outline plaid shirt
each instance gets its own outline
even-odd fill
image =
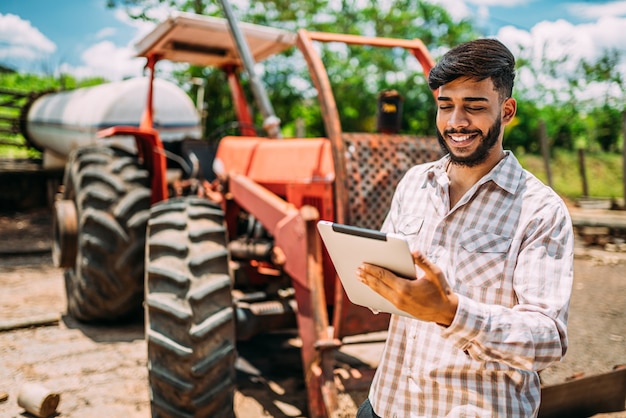
[[[447,280],[459,297],[458,310],[452,324],[446,328],[433,323],[392,315],[385,348],[369,394],[375,413],[383,417],[529,417],[537,414],[540,401],[540,382],[537,372],[562,358],[567,348],[566,328],[573,275],[573,228],[566,206],[555,193],[524,169],[509,151],[506,157],[464,195],[450,211],[448,188],[449,181],[445,168],[449,160],[448,155],[437,162],[416,166],[408,171],[398,186],[383,231],[405,234],[412,250],[419,249],[444,271]]]

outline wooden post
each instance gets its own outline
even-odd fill
[[[623,135],[622,136],[623,140],[622,153],[622,161],[623,183],[623,198],[621,210],[626,210],[626,108],[622,112],[622,131]]]
[[[578,150],[579,170],[581,176],[582,182],[583,195],[584,197],[588,197],[589,195],[587,179],[586,173],[585,152],[583,148],[579,148]]]
[[[548,141],[545,122],[542,118],[539,121],[539,135],[541,150],[544,161],[545,168],[547,177],[547,182],[548,186],[552,187],[552,177],[549,160],[550,160]]]

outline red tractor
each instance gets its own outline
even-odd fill
[[[387,329],[388,315],[376,315],[349,302],[323,249],[315,225],[321,219],[379,229],[398,181],[409,166],[438,158],[441,152],[436,138],[384,133],[344,133],[328,76],[314,44],[319,41],[388,48],[405,48],[419,61],[426,76],[434,62],[421,41],[320,33],[301,30],[295,33],[243,23],[240,27],[255,63],[287,49],[297,47],[307,63],[324,119],[326,137],[278,139],[259,137],[251,127],[253,122],[239,76],[243,67],[240,49],[229,32],[233,28],[225,20],[181,13],[164,21],[136,45],[140,56],[146,57],[150,84],[144,115],[139,126],[115,126],[99,132],[100,137],[129,136],[134,138],[136,153],[102,144],[76,149],[67,163],[62,191],[56,203],[54,261],[65,268],[69,313],[83,321],[116,320],[133,314],[144,299],[152,406],[155,416],[207,417],[232,416],[235,379],[236,342],[268,331],[298,326],[310,417],[331,416],[338,406],[334,372],[335,355],[345,337]],[[160,59],[220,68],[226,72],[242,135],[221,138],[213,159],[210,149],[197,141],[183,142],[178,154],[164,147],[153,121],[154,69]],[[209,160],[215,176],[176,176],[173,168]]]

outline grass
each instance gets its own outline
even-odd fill
[[[40,156],[40,152],[34,149],[24,146],[25,142],[24,138],[18,135],[10,135],[0,135],[0,158],[7,159],[18,159],[35,157]]]
[[[0,145],[0,158],[20,159],[25,158],[33,157],[34,153],[26,148],[22,147],[18,147],[7,145]]]
[[[624,190],[622,167],[622,155],[613,153],[586,153],[585,158],[585,166],[588,189],[588,197],[622,199]],[[552,175],[552,186],[559,195],[572,199],[583,197],[583,184],[579,166],[579,160],[578,153],[573,151],[555,150],[550,161],[550,168]],[[541,156],[525,154],[525,155],[518,154],[517,156],[520,162],[525,168],[547,184],[547,176],[544,162]]]

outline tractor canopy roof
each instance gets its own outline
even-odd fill
[[[147,57],[154,56],[158,58],[178,62],[184,62],[202,66],[220,67],[232,65],[237,66],[242,66],[239,54],[228,25],[228,21],[224,19],[181,12],[170,15],[165,21],[160,23],[148,34],[135,44],[136,55],[140,57]],[[296,34],[287,31],[264,26],[247,23],[239,23],[241,29],[245,36],[254,59],[257,63],[294,45],[296,41]]]

